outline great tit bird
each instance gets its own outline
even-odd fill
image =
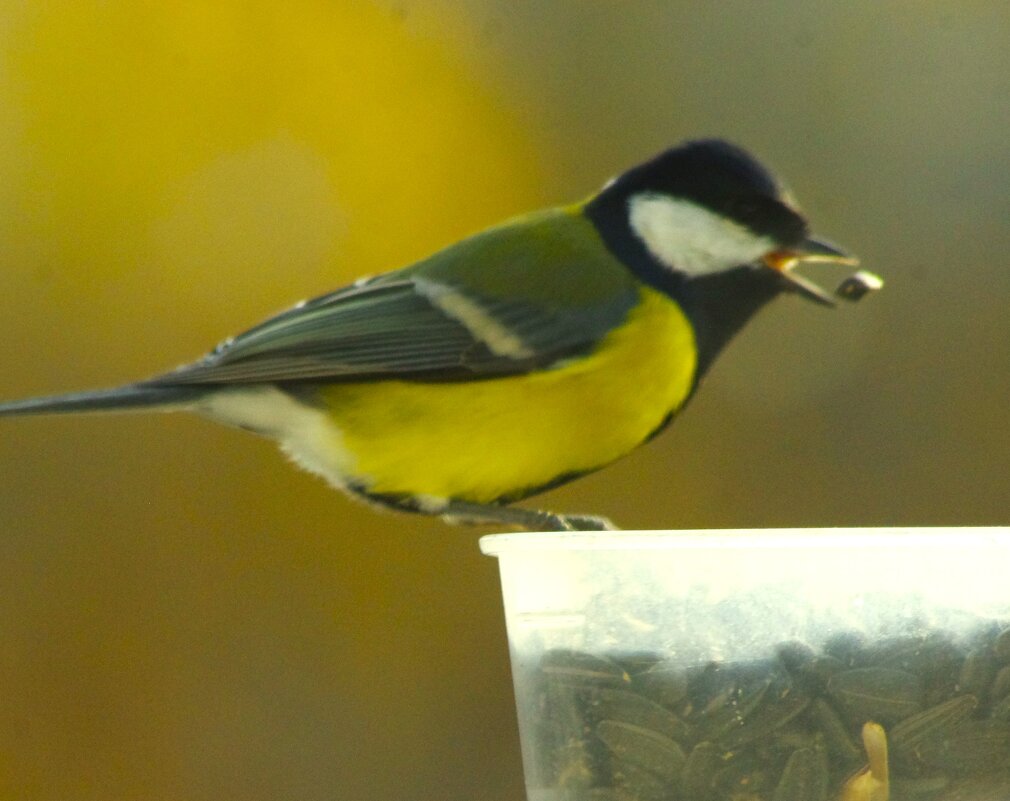
[[[222,343],[200,360],[153,378],[112,389],[0,403],[0,416],[151,409],[189,411],[275,439],[294,461],[342,490],[383,507],[541,531],[611,528],[606,518],[531,510],[507,505],[599,469],[652,438],[683,408],[723,347],[759,309],[782,292],[793,292],[821,304],[832,305],[832,296],[792,269],[802,261],[855,262],[840,250],[809,235],[807,222],[772,174],[743,150],[719,139],[687,142],[625,172],[584,202],[529,214],[472,236],[406,268],[368,278],[293,307]]]

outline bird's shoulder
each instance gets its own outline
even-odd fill
[[[539,211],[517,217],[462,240],[405,269],[389,274],[387,280],[418,279],[453,287],[490,300],[499,298],[556,308],[585,308],[627,299],[635,292],[635,276],[607,249],[594,224],[583,214],[580,204]]]

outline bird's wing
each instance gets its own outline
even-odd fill
[[[516,224],[467,240],[413,267],[360,282],[296,306],[221,344],[205,358],[148,382],[175,385],[344,380],[391,377],[446,381],[526,372],[588,350],[624,319],[638,297],[629,273],[600,248],[582,246],[569,253],[561,235],[561,259],[556,251],[545,264],[544,241],[557,251],[555,234],[527,240]],[[529,287],[530,280],[547,286]]]

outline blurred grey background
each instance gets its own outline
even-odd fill
[[[118,383],[170,368],[289,303],[366,274],[402,265],[513,213],[584,197],[611,175],[686,137],[724,135],[754,151],[785,177],[820,234],[846,245],[888,284],[857,307],[828,311],[788,297],[761,315],[723,356],[688,409],[664,435],[616,465],[533,501],[552,509],[604,513],[626,528],[1007,524],[1008,516],[1010,341],[1007,334],[1010,153],[1010,5],[990,2],[485,2],[481,0],[358,2],[0,2],[0,395],[7,397]],[[434,520],[375,514],[287,466],[268,443],[187,417],[4,420],[0,433],[0,793],[10,799],[373,799],[517,801],[524,796],[495,564],[477,552],[478,530],[451,529]],[[811,265],[806,273],[832,286],[840,275]]]

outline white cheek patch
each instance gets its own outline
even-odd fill
[[[644,194],[631,197],[629,204],[629,221],[631,228],[657,260],[670,269],[693,275],[713,273],[753,262],[776,247],[771,239],[756,235],[745,227],[691,202],[657,194]]]

